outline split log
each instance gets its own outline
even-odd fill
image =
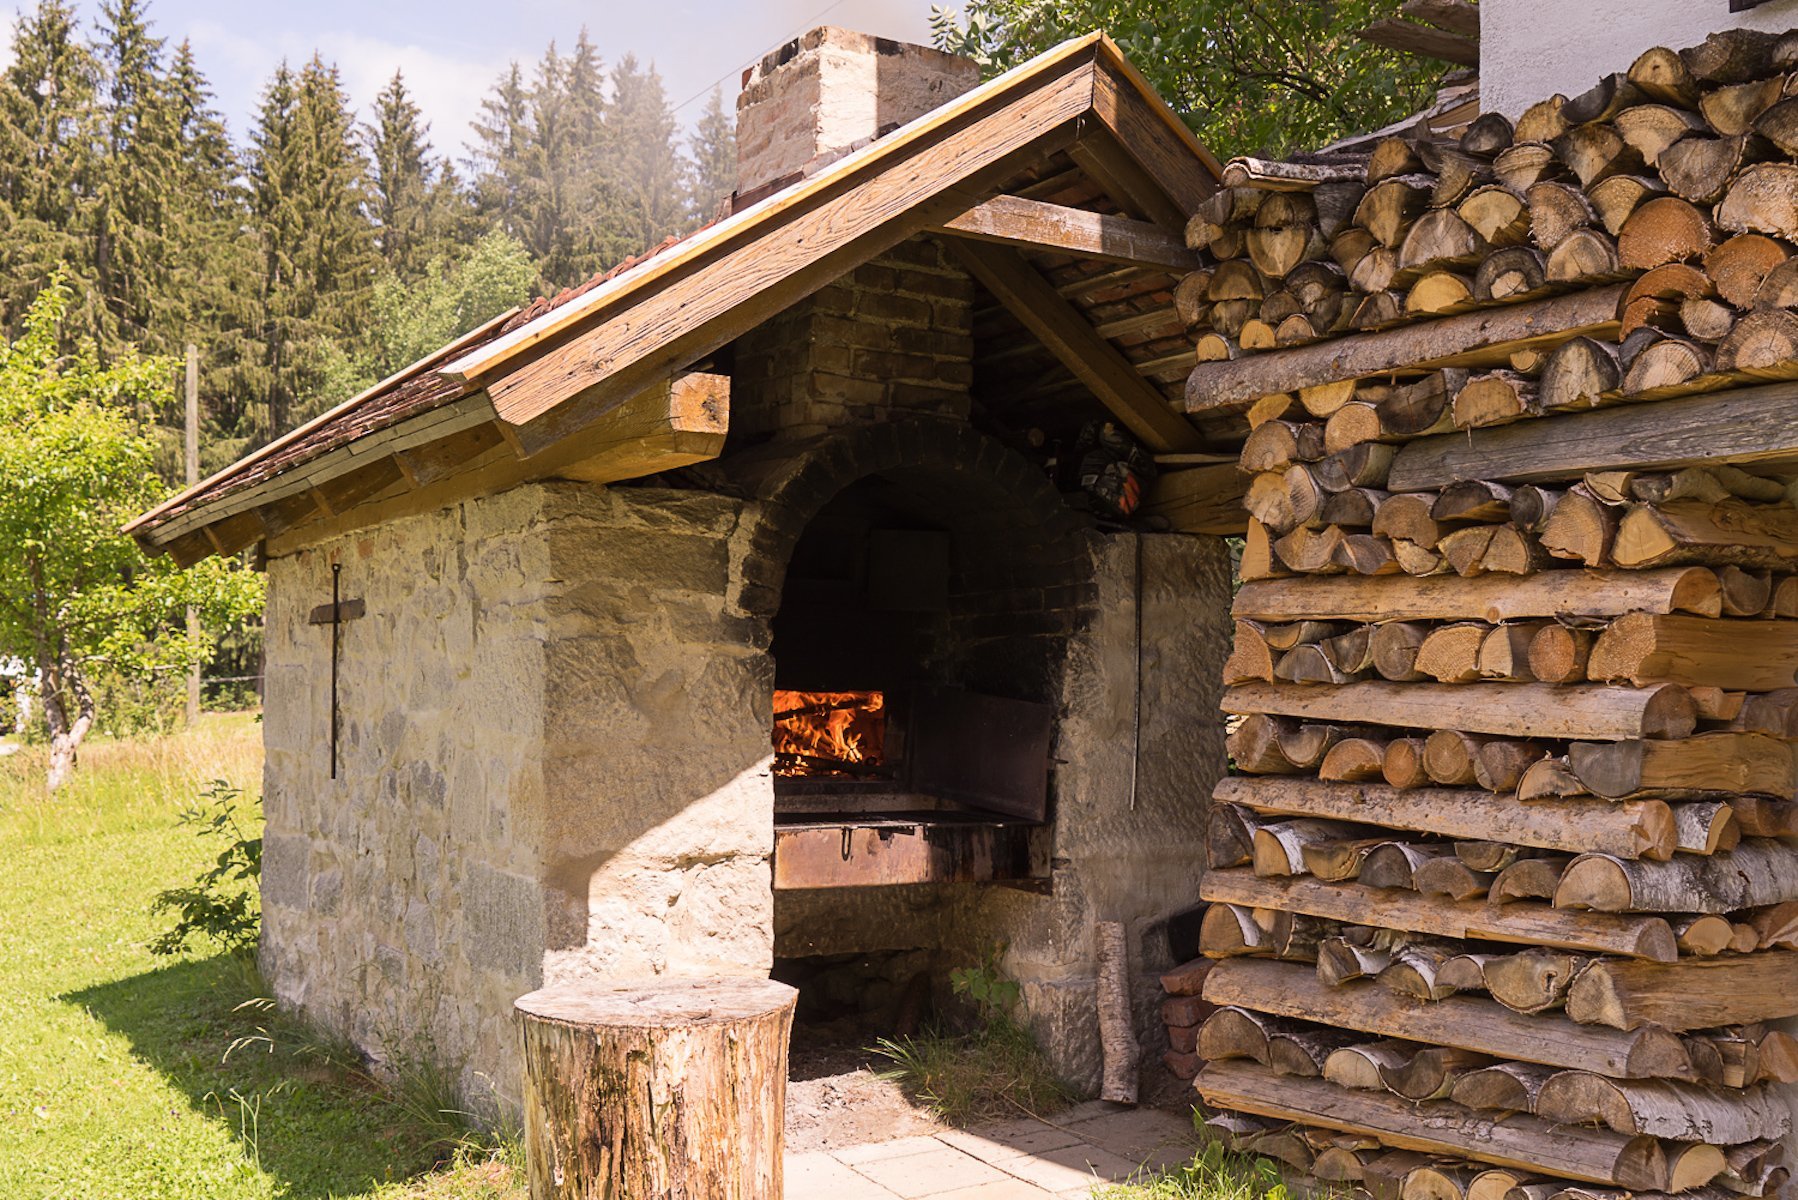
[[[1381,1070],[1382,1083],[1393,1094],[1415,1103],[1447,1098],[1455,1082],[1466,1073],[1491,1064],[1490,1056],[1458,1048],[1430,1046],[1417,1051],[1405,1064]]]
[[[1327,938],[1319,943],[1316,964],[1316,975],[1319,981],[1331,987],[1340,987],[1352,981],[1374,977],[1391,965],[1391,951],[1384,947],[1352,941],[1344,937]]]
[[[1429,860],[1412,872],[1412,885],[1416,891],[1425,896],[1443,895],[1455,900],[1467,900],[1485,897],[1494,876],[1493,872],[1474,870],[1455,857],[1443,856]]]
[[[1249,864],[1252,860],[1254,824],[1248,811],[1224,805],[1215,805],[1207,815],[1206,848],[1208,866],[1214,870]]]
[[[1733,324],[1717,346],[1715,364],[1718,371],[1750,371],[1789,366],[1798,358],[1798,315],[1779,309],[1761,309],[1747,314]]]
[[[1712,365],[1712,356],[1705,347],[1684,338],[1667,337],[1644,349],[1632,360],[1622,379],[1621,390],[1626,397],[1644,397],[1661,389],[1677,388],[1709,372]],[[1680,306],[1681,322],[1695,337],[1714,340],[1725,336],[1736,320],[1732,311],[1711,300],[1688,299]]]
[[[1638,568],[1702,562],[1720,565],[1726,563],[1761,569],[1790,568],[1798,557],[1798,511],[1787,505],[1754,505],[1732,500],[1710,504],[1694,501],[1673,501],[1663,505],[1632,505],[1620,522],[1611,555],[1618,567]]]
[[[1751,135],[1730,137],[1693,136],[1683,139],[1661,153],[1657,166],[1659,173],[1674,193],[1695,205],[1710,206],[1725,198],[1725,192],[1744,167],[1765,156],[1767,145],[1763,139]]]
[[[1589,227],[1572,231],[1549,253],[1546,263],[1546,278],[1552,282],[1591,282],[1611,278],[1617,274],[1620,266],[1617,247],[1611,236],[1598,229]]]
[[[1490,680],[1500,680],[1508,682],[1533,682],[1536,678],[1529,665],[1529,651],[1535,637],[1547,623],[1543,622],[1522,622],[1502,625],[1492,630],[1481,644],[1478,663],[1481,677]]]
[[[1542,181],[1531,185],[1526,193],[1531,225],[1531,241],[1545,253],[1550,252],[1576,230],[1591,225],[1597,217],[1581,188],[1569,182]]]
[[[1721,801],[1700,801],[1674,806],[1679,850],[1696,855],[1710,855],[1734,850],[1740,844],[1741,832],[1736,822],[1732,805]]]
[[[1364,194],[1355,211],[1353,224],[1369,230],[1382,246],[1395,249],[1401,245],[1412,222],[1427,206],[1433,187],[1433,180],[1421,175],[1401,175],[1382,179],[1372,184]]]
[[[1617,1132],[1725,1146],[1763,1139],[1781,1139],[1790,1129],[1790,1113],[1782,1099],[1759,1087],[1725,1092],[1662,1080],[1613,1080],[1586,1072],[1560,1072],[1543,1084],[1538,1097],[1537,1114],[1550,1121],[1566,1124],[1602,1124]]]
[[[1585,679],[1587,662],[1593,638],[1589,630],[1557,624],[1549,624],[1541,627],[1533,636],[1529,651],[1529,669],[1536,679],[1545,683],[1570,683]]]
[[[1641,204],[1624,223],[1617,236],[1617,253],[1621,266],[1644,271],[1665,264],[1700,260],[1716,243],[1715,232],[1707,215],[1691,200],[1691,189],[1710,187],[1711,162],[1689,152],[1705,140],[1691,137],[1669,148],[1661,157],[1662,172],[1678,196],[1661,196]],[[1707,181],[1701,184],[1690,181],[1694,175]]]
[[[1798,165],[1783,163],[1762,163],[1747,167],[1728,184],[1727,193],[1715,211],[1718,226],[1732,232],[1757,232],[1780,238],[1788,242],[1798,240]]]
[[[1441,365],[1439,360],[1463,353],[1539,337],[1560,337],[1575,331],[1611,324],[1624,289],[1620,286],[1596,289],[1384,331],[1336,339],[1282,353],[1201,366],[1188,378],[1186,396],[1187,412],[1227,411],[1250,404],[1263,395],[1349,378],[1363,377],[1401,367]]]
[[[1590,960],[1583,956],[1545,948],[1532,948],[1517,954],[1496,957],[1484,965],[1482,976],[1487,990],[1495,1000],[1515,1012],[1534,1014],[1561,1007],[1574,978]]]
[[[1335,1085],[1353,1090],[1376,1091],[1384,1089],[1383,1072],[1400,1069],[1420,1047],[1415,1043],[1394,1039],[1387,1039],[1375,1042],[1360,1042],[1334,1050],[1324,1064],[1323,1078]]]
[[[1782,799],[1794,798],[1793,760],[1785,743],[1763,734],[1715,732],[1672,741],[1631,740],[1601,743],[1574,742],[1568,749],[1568,762],[1574,777],[1593,794],[1614,799],[1645,794],[1679,798],[1750,791]]]
[[[1232,763],[1240,770],[1258,774],[1300,774],[1301,768],[1287,757],[1280,748],[1279,741],[1282,732],[1295,728],[1295,723],[1263,715],[1256,715],[1244,718],[1226,737],[1226,750]]]
[[[1667,862],[1630,861],[1604,854],[1586,854],[1575,860],[1563,875],[1555,897],[1555,907],[1617,912],[1723,913],[1798,899],[1798,857],[1777,843],[1748,840],[1729,853],[1706,857],[1680,855]]]
[[[1753,303],[1756,308],[1779,308],[1790,309],[1798,306],[1798,257],[1794,257],[1769,273],[1754,296]]]
[[[1717,294],[1728,304],[1739,309],[1752,308],[1757,293],[1770,273],[1789,259],[1791,251],[1778,241],[1759,233],[1742,233],[1727,239],[1707,254],[1704,260],[1704,274],[1715,286]]]
[[[1303,851],[1308,844],[1346,839],[1354,834],[1355,827],[1339,822],[1301,819],[1262,825],[1254,831],[1252,860],[1255,874],[1262,876],[1302,875],[1307,872]]]
[[[1414,1105],[1398,1097],[1341,1089],[1325,1081],[1276,1077],[1254,1066],[1229,1063],[1206,1067],[1195,1083],[1206,1103],[1324,1127],[1373,1134],[1389,1146],[1546,1172],[1557,1176],[1646,1190],[1662,1187],[1668,1178],[1668,1163],[1659,1143],[1645,1135],[1631,1138],[1610,1131],[1559,1129],[1524,1115],[1496,1124],[1447,1101]]]
[[[1456,623],[1435,628],[1426,636],[1415,657],[1413,669],[1442,683],[1465,683],[1480,679],[1478,664],[1479,651],[1491,628],[1483,623]]]
[[[1425,739],[1415,738],[1396,738],[1387,743],[1382,762],[1382,777],[1389,786],[1402,791],[1423,787],[1431,782],[1423,761]]]
[[[1734,930],[1729,921],[1716,914],[1706,914],[1674,921],[1675,934],[1682,954],[1700,957],[1713,957],[1729,948],[1734,940]]]
[[[1525,531],[1538,533],[1544,528],[1549,517],[1562,496],[1562,491],[1531,484],[1512,489],[1511,522],[1518,528]]]
[[[1226,662],[1223,674],[1226,683],[1256,680],[1272,682],[1274,661],[1272,652],[1254,623],[1237,621],[1235,625],[1231,656]]]
[[[1302,526],[1280,536],[1274,543],[1273,548],[1280,561],[1292,570],[1302,574],[1336,573],[1344,569],[1337,563],[1337,554],[1341,547],[1345,535],[1341,529],[1334,527],[1311,529]]]
[[[1593,567],[1604,565],[1609,555],[1619,521],[1615,506],[1601,502],[1585,484],[1576,484],[1561,497],[1544,526],[1539,540],[1545,551],[1555,557],[1574,561]]]
[[[1451,787],[1466,787],[1475,783],[1477,757],[1486,739],[1454,730],[1437,730],[1426,739],[1424,758],[1425,770],[1436,783]]]
[[[1795,685],[1793,661],[1798,661],[1798,621],[1713,620],[1673,615],[1632,614],[1616,619],[1598,636],[1589,661],[1589,677],[1597,681],[1668,682],[1765,693]]]
[[[1529,246],[1511,246],[1494,252],[1481,261],[1473,276],[1473,297],[1485,301],[1514,301],[1543,289],[1546,283],[1547,259],[1541,252]]]
[[[1323,1066],[1331,1052],[1361,1037],[1353,1031],[1283,1025],[1270,1030],[1268,1040],[1268,1067],[1280,1075],[1304,1078],[1318,1078],[1322,1076]]]
[[[1634,690],[1592,685],[1555,686],[1536,684],[1397,684],[1371,681],[1334,686],[1299,686],[1251,683],[1228,688],[1221,703],[1225,712],[1239,714],[1258,712],[1333,721],[1360,721],[1418,729],[1450,729],[1501,736],[1611,740],[1688,737],[1696,727],[1696,708],[1688,692],[1672,684]]]
[[[1416,658],[1430,631],[1428,626],[1414,622],[1389,622],[1375,627],[1370,637],[1369,649],[1374,669],[1386,680],[1400,682],[1423,679],[1426,675],[1416,667]]]
[[[1519,860],[1499,872],[1488,894],[1491,903],[1498,904],[1535,899],[1551,900],[1559,885],[1560,878],[1571,859],[1559,857],[1545,857]]]
[[[1386,495],[1378,507],[1371,528],[1376,535],[1405,540],[1426,549],[1434,548],[1443,532],[1442,526],[1430,515],[1434,504],[1434,496],[1416,493],[1405,495]]]
[[[1539,181],[1563,177],[1568,172],[1546,141],[1520,138],[1514,144],[1496,156],[1493,165],[1495,177],[1504,186],[1520,194]]]
[[[1554,1068],[1528,1063],[1498,1062],[1466,1073],[1455,1081],[1448,1097],[1456,1103],[1472,1109],[1508,1112],[1534,1113],[1537,1097],[1544,1082],[1556,1072]]]
[[[1239,457],[1239,464],[1242,470],[1249,473],[1279,471],[1298,461],[1314,461],[1324,456],[1323,429],[1316,423],[1279,420],[1265,422],[1253,430],[1244,444]]]
[[[531,992],[516,1002],[523,1039],[525,1140],[532,1195],[539,1197],[709,1195],[779,1200],[782,1190],[782,1138],[787,1049],[796,996],[794,989],[770,980],[718,979],[580,984]]]
[[[1469,276],[1450,271],[1436,270],[1428,273],[1412,285],[1405,295],[1405,311],[1408,316],[1444,315],[1461,311],[1474,300],[1473,281]]]
[[[1213,1061],[1246,1058],[1265,1065],[1268,1060],[1268,1028],[1273,1019],[1237,1005],[1217,1008],[1200,1026],[1196,1051],[1202,1060]]]
[[[1675,964],[1651,964],[1605,959],[1596,960],[1576,979],[1567,1001],[1568,1017],[1583,1023],[1601,1024],[1628,1031],[1651,1025],[1676,1031],[1783,1018],[1798,1014],[1798,996],[1790,985],[1798,955],[1790,951],[1762,951],[1754,954],[1703,959],[1685,959]]]
[[[1362,884],[1374,888],[1395,888],[1413,890],[1413,874],[1416,868],[1433,857],[1452,853],[1452,848],[1434,844],[1384,841],[1370,851],[1363,861],[1359,879]]]
[[[1547,748],[1541,743],[1500,739],[1486,743],[1480,747],[1474,762],[1474,782],[1486,791],[1496,793],[1510,793],[1517,787],[1525,770],[1533,763],[1547,756]]]
[[[1638,105],[1621,113],[1612,123],[1623,140],[1635,149],[1648,167],[1658,167],[1661,153],[1686,137],[1703,133],[1705,128],[1698,115],[1683,106],[1662,104]]]
[[[1349,783],[1381,779],[1385,747],[1385,739],[1357,738],[1345,738],[1332,747],[1317,770],[1321,781]]]
[[[1630,215],[1644,203],[1668,190],[1660,180],[1639,175],[1615,174],[1604,179],[1589,190],[1588,197],[1605,231],[1613,238],[1618,235]]]
[[[1522,197],[1503,185],[1493,184],[1476,188],[1460,201],[1456,211],[1460,219],[1478,240],[1496,249],[1523,244],[1529,233],[1529,216],[1526,204]]]
[[[1481,428],[1502,425],[1537,414],[1541,410],[1535,382],[1513,371],[1503,370],[1473,377],[1454,397],[1451,419],[1457,428]]]
[[[1313,466],[1313,474],[1319,485],[1327,492],[1340,491],[1350,487],[1383,487],[1397,448],[1391,445],[1371,442],[1357,445],[1339,453],[1328,455]]]
[[[1546,757],[1531,764],[1518,784],[1518,799],[1526,802],[1544,799],[1586,797],[1591,795],[1572,773],[1564,755]]]
[[[1746,795],[1731,796],[1730,805],[1742,836],[1777,838],[1798,841],[1798,805],[1793,802]]]
[[[1307,619],[1315,615],[1337,620],[1362,621],[1484,620],[1488,622],[1561,616],[1612,617],[1632,612],[1666,613],[1685,612],[1714,617],[1721,613],[1721,593],[1717,575],[1706,568],[1676,568],[1657,571],[1585,571],[1551,572],[1520,579],[1316,579],[1280,584],[1248,583],[1238,590],[1232,609],[1238,619],[1278,622]]]
[[[1578,337],[1569,340],[1551,352],[1538,383],[1538,401],[1545,410],[1562,410],[1592,407],[1621,384],[1621,371],[1615,345],[1588,337]]]
[[[1354,487],[1326,495],[1319,516],[1324,523],[1346,528],[1370,528],[1378,508],[1388,494],[1378,489]]]
[[[1362,884],[1326,883],[1305,877],[1264,879],[1242,870],[1207,872],[1200,884],[1201,896],[1217,908],[1232,905],[1262,907],[1277,906],[1312,917],[1443,937],[1466,938],[1642,957],[1655,961],[1673,961],[1678,954],[1671,927],[1661,918],[1557,911],[1546,905],[1527,901],[1501,905],[1428,899],[1405,893],[1385,893]],[[1522,859],[1506,872],[1533,862],[1555,867],[1565,864],[1564,858]]]

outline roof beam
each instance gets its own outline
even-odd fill
[[[1167,400],[1110,342],[1105,341],[1079,311],[1059,296],[1054,288],[1024,260],[1013,252],[959,239],[950,246],[966,267],[1013,315],[1082,381],[1134,436],[1155,452],[1193,451],[1204,446],[1198,430],[1170,408]]]
[[[1181,215],[1176,227],[1183,230],[1185,222],[1220,185],[1224,168],[1169,108],[1148,98],[1155,94],[1134,67],[1121,57],[1101,60],[1095,73],[1093,109],[1100,122],[1156,184]]]
[[[1198,268],[1197,255],[1156,224],[1002,194],[972,208],[940,227],[942,232],[974,239],[1112,262],[1186,272]]]

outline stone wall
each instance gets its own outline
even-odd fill
[[[528,486],[329,541],[268,564],[263,966],[282,1004],[353,1040],[381,1064],[416,1054],[459,1069],[467,1101],[491,1111],[518,1103],[512,999],[542,984],[598,975],[766,973],[771,960],[768,669],[749,628],[725,615],[727,547],[740,502],[706,494],[560,483]],[[343,626],[340,669],[341,761],[336,780],[328,770],[330,627],[307,624],[309,610],[330,598],[331,564],[341,562],[343,596],[366,600],[366,616]]]
[[[733,367],[732,435],[739,438],[775,433],[794,438],[905,415],[929,415],[965,421],[969,411],[973,351],[972,314],[973,284],[938,241],[913,239],[846,275],[738,340]]]

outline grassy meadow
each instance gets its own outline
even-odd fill
[[[353,1054],[282,1022],[264,1001],[266,989],[247,962],[199,947],[183,958],[155,958],[146,947],[173,918],[149,912],[159,890],[191,883],[221,847],[177,819],[211,780],[221,779],[254,795],[260,788],[260,740],[254,714],[208,714],[196,729],[164,737],[89,743],[74,781],[53,797],[43,793],[43,751],[32,746],[0,759],[0,1195],[10,1200],[241,1200],[278,1197],[389,1200],[521,1200],[516,1150],[490,1147],[469,1137],[428,1088],[385,1089],[364,1075]]]

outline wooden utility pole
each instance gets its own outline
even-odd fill
[[[194,343],[187,343],[185,355],[185,410],[184,451],[186,484],[191,487],[199,481],[198,443],[198,351]],[[201,700],[201,666],[197,663],[190,669],[187,684],[186,720],[191,728],[199,719]],[[192,643],[200,634],[198,615],[195,607],[189,606],[186,612],[187,634]]]

